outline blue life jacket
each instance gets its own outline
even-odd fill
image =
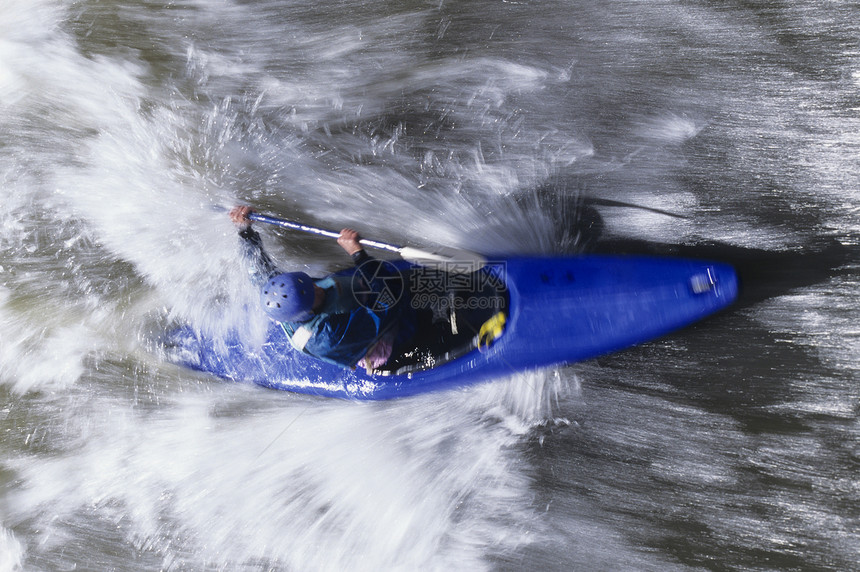
[[[345,367],[353,367],[382,336],[389,334],[411,335],[412,332],[401,332],[397,329],[409,306],[408,301],[395,299],[388,303],[378,297],[373,299],[371,304],[367,297],[367,292],[381,292],[386,285],[381,281],[384,276],[379,276],[369,284],[356,274],[354,268],[346,272],[337,274],[314,282],[326,292],[324,303],[314,317],[304,322],[282,322],[282,326],[296,349],[325,361]]]
[[[280,323],[295,348],[322,360],[345,367],[353,367],[383,335],[396,335],[396,341],[403,341],[415,335],[414,314],[406,287],[396,292],[390,292],[391,281],[387,281],[391,276],[383,263],[372,258],[363,249],[352,256],[355,267],[314,282],[327,293],[323,305],[314,317],[304,322],[286,322]],[[262,241],[258,233],[249,227],[240,232],[243,256],[247,262],[251,281],[261,286],[269,276],[280,272],[263,248]],[[360,266],[363,272],[356,276]]]

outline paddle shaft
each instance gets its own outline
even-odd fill
[[[340,233],[282,219],[253,212],[248,214],[248,218],[254,221],[265,223],[290,229],[332,238],[339,238]],[[362,245],[397,253],[401,253],[403,247],[368,239],[359,239]]]
[[[444,266],[445,271],[457,274],[468,274],[483,268],[487,263],[486,258],[479,254],[461,249],[442,247],[437,247],[431,250],[427,250],[408,246],[399,246],[374,240],[360,239],[360,244],[395,253],[405,260],[417,265],[436,267]],[[340,238],[339,233],[296,222],[252,212],[247,215],[250,220],[279,226],[285,228],[332,238]]]

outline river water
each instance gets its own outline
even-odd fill
[[[853,2],[812,0],[789,2],[694,0],[345,2],[209,0],[0,0],[0,570],[860,570],[860,327],[860,10]],[[720,259],[736,264],[745,288],[737,306],[694,327],[618,355],[452,391],[385,403],[358,403],[312,398],[216,380],[166,363],[158,336],[173,324],[259,329],[261,317],[246,318],[239,309],[254,298],[241,268],[235,231],[218,206],[242,202],[271,213],[402,243],[458,246],[489,253],[646,252]],[[265,229],[264,242],[283,266],[322,273],[346,262],[332,241]]]

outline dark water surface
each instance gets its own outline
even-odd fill
[[[860,570],[860,160],[860,9],[852,2],[585,1],[372,2],[7,0],[0,3],[0,439],[0,570]],[[158,334],[171,324],[190,322],[215,331],[237,325],[258,334],[265,322],[240,310],[255,298],[241,270],[234,229],[213,206],[239,203],[324,226],[354,226],[368,236],[400,243],[452,245],[489,253],[643,252],[719,259],[735,264],[744,283],[735,308],[667,338],[618,354],[552,371],[535,372],[463,390],[374,405],[322,400],[222,382],[165,363],[157,347]],[[320,239],[263,229],[265,242],[283,265],[319,273],[345,263],[336,246]]]

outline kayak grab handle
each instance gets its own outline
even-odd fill
[[[713,290],[716,285],[716,279],[711,268],[708,268],[705,273],[694,274],[690,279],[690,285],[694,294],[703,294],[712,290]]]

